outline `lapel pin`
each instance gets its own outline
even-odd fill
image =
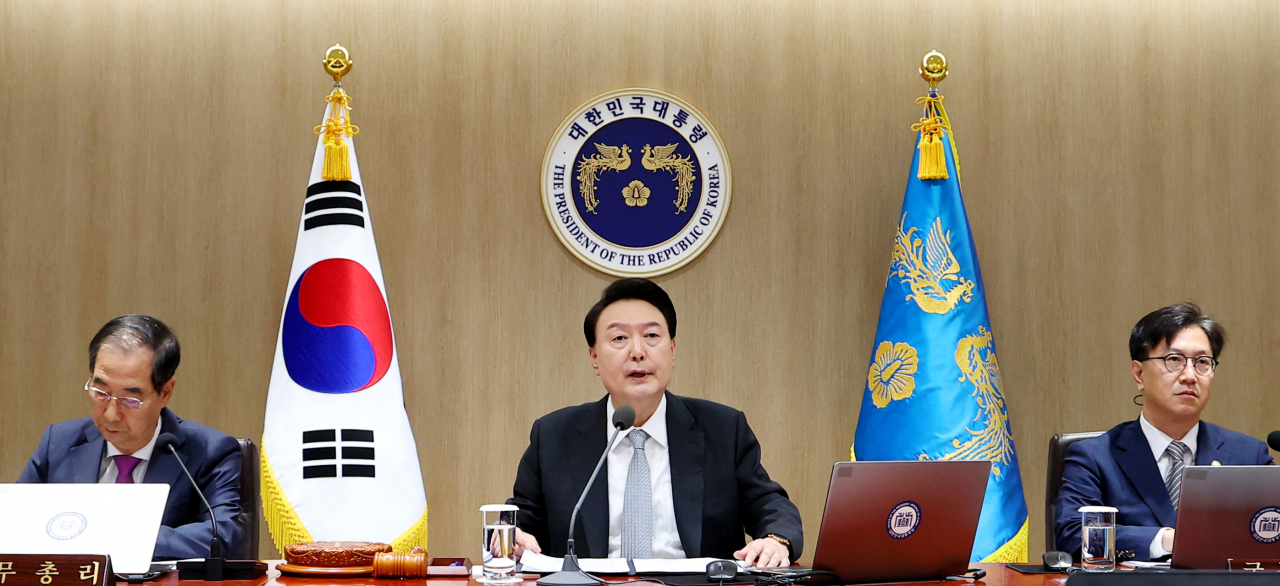
[[[1215,460],[1211,462],[1211,466],[1221,466],[1221,464],[1219,461]]]

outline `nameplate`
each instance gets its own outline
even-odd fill
[[[1280,572],[1280,560],[1274,559],[1239,559],[1227,558],[1227,570],[1258,572]]]
[[[1273,586],[1278,582],[1275,573],[1216,570],[1179,570],[1149,571],[1143,570],[1119,571],[1100,573],[1078,571],[1071,574],[1066,582],[1066,586],[1199,586],[1207,585],[1224,586]]]
[[[57,555],[25,554],[0,554],[0,586],[114,586],[115,580],[111,568],[110,557],[106,555]]]

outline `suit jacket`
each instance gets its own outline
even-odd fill
[[[1116,426],[1101,436],[1071,444],[1064,461],[1063,482],[1055,503],[1056,549],[1069,552],[1078,560],[1081,549],[1081,506],[1111,506],[1117,508],[1116,550],[1133,552],[1135,559],[1145,561],[1150,559],[1150,545],[1161,528],[1175,526],[1176,513],[1152,452],[1139,422],[1135,420]],[[1223,465],[1261,465],[1274,463],[1265,444],[1256,439],[1201,420],[1197,440],[1196,465],[1211,465],[1215,460]]]
[[[682,397],[667,392],[667,422],[673,503],[678,532],[686,556],[728,558],[745,544],[744,532],[758,538],[773,533],[791,540],[791,560],[801,556],[803,541],[800,515],[784,489],[770,478],[760,462],[760,447],[742,412],[707,400]],[[606,419],[608,396],[596,402],[561,409],[536,420],[532,428],[529,445],[520,462],[512,498],[506,502],[519,506],[518,527],[536,538],[546,555],[565,556],[571,512],[606,447],[609,428]],[[608,474],[600,474],[587,496],[574,531],[575,553],[581,557],[608,557]]]
[[[161,433],[172,433],[177,440],[177,450],[216,513],[224,555],[234,551],[243,536],[235,521],[241,510],[239,495],[241,455],[238,443],[234,438],[206,426],[180,419],[166,407],[161,412]],[[144,483],[167,483],[170,487],[154,554],[155,558],[203,558],[209,555],[212,527],[208,512],[172,455],[155,451],[152,456],[144,479]],[[19,479],[18,483],[97,483],[107,443],[89,417],[49,425]]]

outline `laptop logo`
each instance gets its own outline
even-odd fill
[[[1273,543],[1280,540],[1280,507],[1269,506],[1261,509],[1253,516],[1250,525],[1251,536],[1258,542],[1266,544]]]
[[[46,533],[52,538],[56,540],[69,540],[78,536],[83,533],[87,526],[87,520],[82,514],[74,512],[64,512],[53,517],[46,525]]]
[[[891,538],[898,539],[904,539],[912,535],[918,527],[921,519],[921,509],[917,504],[911,501],[904,501],[893,508],[888,517],[886,527]]]

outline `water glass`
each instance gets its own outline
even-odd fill
[[[515,536],[517,507],[513,505],[494,505],[480,506],[483,523],[482,557],[484,578],[490,582],[517,581],[514,571],[516,565],[515,548]]]
[[[1082,540],[1081,567],[1084,571],[1095,572],[1109,572],[1115,570],[1116,558],[1116,548],[1115,544],[1116,532],[1115,518],[1118,511],[1115,507],[1097,506],[1087,506],[1077,509],[1082,515]]]

